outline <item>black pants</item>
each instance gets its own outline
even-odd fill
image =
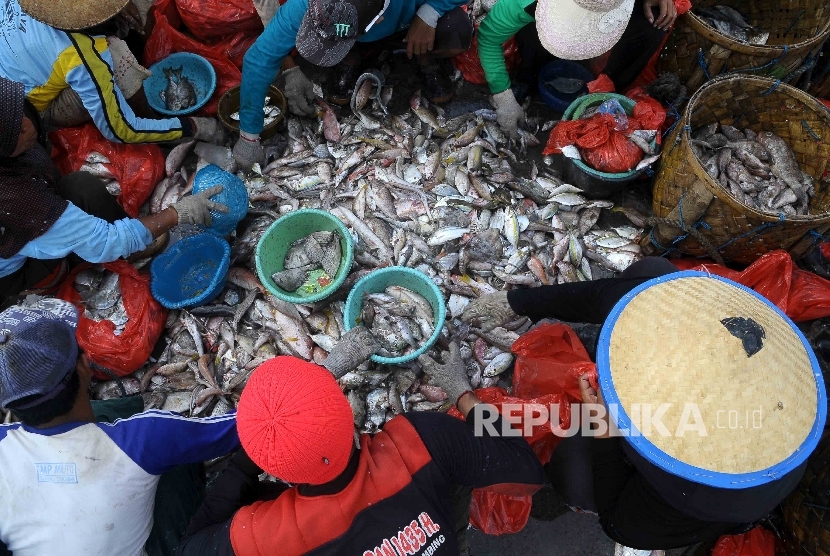
[[[110,223],[129,217],[107,190],[103,181],[87,172],[75,172],[62,177],[56,185],[56,193],[61,197],[71,202],[86,213],[103,219]],[[62,264],[62,260],[38,260],[29,258],[19,270],[7,276],[0,278],[0,310],[15,301],[20,292],[33,288],[54,274]],[[73,254],[67,258],[68,266],[73,266],[81,262],[80,258]]]
[[[604,73],[614,82],[617,92],[623,92],[639,75],[660,45],[667,33],[654,27],[646,18],[643,11],[643,0],[636,0],[630,20],[621,38],[611,50]],[[541,45],[535,24],[529,24],[520,30],[516,36],[521,55],[520,76],[533,76],[533,82],[525,84],[533,91],[535,87],[535,78],[543,65],[556,58]]]

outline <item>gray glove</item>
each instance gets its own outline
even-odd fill
[[[496,108],[498,122],[502,129],[509,134],[511,138],[518,138],[517,128],[519,119],[524,119],[525,115],[523,109],[517,102],[511,88],[492,96],[492,101]]]
[[[273,18],[280,6],[279,0],[253,0],[253,3],[256,10],[262,21],[264,27],[267,27],[269,23]]]
[[[461,315],[461,320],[470,324],[477,325],[484,331],[488,332],[495,328],[518,318],[518,317],[512,309],[509,304],[506,291],[501,291],[484,295],[474,300],[467,305]]]
[[[223,185],[216,185],[197,194],[185,197],[171,206],[178,212],[178,224],[191,224],[199,226],[210,226],[212,222],[210,211],[214,210],[221,213],[227,213],[229,210],[227,206],[210,200],[213,195],[217,195],[223,191]]]
[[[295,115],[309,117],[316,115],[314,105],[316,97],[314,91],[312,82],[305,76],[299,67],[294,67],[283,72],[280,77],[284,82],[283,92],[286,98],[289,110]]]
[[[223,144],[225,139],[225,135],[221,125],[215,118],[195,117],[190,118],[193,128],[193,138],[199,141],[203,141],[215,144]]]
[[[258,134],[249,134],[245,132],[240,132],[240,137],[233,149],[233,155],[240,170],[247,172],[251,170],[252,166],[256,163],[262,163],[265,159],[264,150],[260,142],[260,138]]]
[[[419,361],[430,378],[430,384],[434,384],[442,388],[447,394],[449,399],[454,403],[466,392],[473,390],[467,375],[466,366],[461,356],[457,342],[451,342],[449,348],[449,357],[444,365],[439,364],[426,355],[419,356]]]
[[[356,326],[343,335],[324,361],[323,366],[331,372],[338,379],[366,361],[379,349],[380,345],[368,329],[362,326]]]

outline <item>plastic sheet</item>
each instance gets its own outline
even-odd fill
[[[263,28],[261,20],[255,9],[252,0],[174,0],[182,21],[195,37],[204,40],[210,40],[240,33],[257,36],[262,32]]]
[[[103,137],[94,124],[89,123],[82,127],[66,128],[50,133],[50,140],[53,146],[52,158],[62,175],[77,171],[83,166],[90,152],[97,152],[107,157],[111,162],[105,165],[121,185],[121,194],[117,197],[117,201],[131,217],[137,217],[141,206],[149,197],[157,184],[164,176],[165,158],[159,146],[151,144],[124,144],[111,142]]]
[[[80,314],[76,335],[80,347],[87,355],[92,362],[111,371],[119,376],[125,376],[134,372],[146,363],[164,328],[167,312],[151,295],[148,275],[143,275],[126,261],[121,260],[102,265],[108,270],[120,274],[119,283],[125,309],[129,319],[122,333],[118,336],[114,335],[115,326],[111,321],[105,320],[97,322],[84,316],[84,308],[81,304],[81,298],[74,286],[75,275],[83,269],[89,268],[90,264],[82,264],[75,268],[60,286],[57,297],[70,302],[77,306]],[[96,378],[108,381],[111,377],[93,368]]]
[[[758,526],[748,532],[740,535],[727,535],[720,537],[712,553],[712,556],[775,556],[775,549],[776,545],[775,536],[770,531]]]

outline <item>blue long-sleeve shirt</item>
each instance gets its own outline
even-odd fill
[[[8,259],[0,258],[0,278],[12,274],[23,266],[27,258],[44,259],[60,259],[73,252],[85,260],[94,263],[110,262],[146,248],[153,240],[150,231],[137,219],[126,218],[110,224],[104,220],[88,214],[70,202],[64,212],[46,233],[29,242],[15,255]]]
[[[277,12],[262,34],[244,56],[241,90],[240,126],[243,131],[253,134],[259,134],[263,128],[264,115],[262,109],[269,85],[273,82],[280,69],[283,60],[295,46],[298,32],[308,7],[308,0],[288,0]],[[447,12],[467,3],[463,0],[392,0],[383,14],[383,20],[375,25],[366,33],[358,37],[359,42],[374,42],[390,36],[408,27],[416,13],[427,23],[434,27],[438,19]]]

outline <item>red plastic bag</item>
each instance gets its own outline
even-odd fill
[[[546,323],[522,335],[512,346],[512,351],[516,356],[512,387],[514,397],[528,399],[550,394],[562,394],[577,402],[582,401],[578,384],[578,377],[585,372],[584,365],[594,366],[587,352],[574,331],[566,325]]]
[[[243,65],[243,60],[246,53],[258,38],[258,35],[247,33],[237,33],[213,43],[213,46],[221,49],[223,54],[235,65],[241,70]]]
[[[624,135],[618,132],[613,132],[608,142],[596,148],[584,150],[582,154],[587,164],[598,171],[608,173],[623,173],[634,169],[643,157],[643,152]]]
[[[626,96],[637,102],[632,111],[632,117],[638,121],[642,129],[649,130],[660,130],[665,122],[667,114],[666,111],[660,103],[646,93],[644,88],[630,89]],[[658,139],[662,136],[658,133],[657,135]]]
[[[612,80],[605,74],[601,73],[596,79],[588,83],[587,86],[589,93],[598,93],[615,92],[615,86]]]
[[[124,144],[111,142],[103,137],[94,124],[89,123],[82,127],[64,128],[50,134],[50,140],[53,146],[52,158],[62,175],[80,170],[90,152],[97,152],[107,157],[111,163],[105,165],[121,185],[121,194],[117,197],[117,201],[131,217],[137,217],[141,205],[148,199],[158,182],[164,177],[165,158],[159,146],[152,144]]]
[[[222,37],[241,32],[258,36],[263,30],[262,22],[251,0],[174,0],[182,21],[196,38],[207,40]]]
[[[472,83],[481,85],[487,83],[483,68],[481,65],[479,57],[476,37],[474,37],[469,49],[453,58],[455,65],[462,73],[465,80]],[[503,46],[507,71],[512,74],[518,66],[520,62],[520,56],[518,47],[515,38],[510,38]]]
[[[830,316],[830,281],[796,267],[788,252],[781,250],[777,250],[764,255],[743,271],[735,271],[713,263],[702,263],[695,259],[677,259],[671,261],[682,270],[701,270],[730,279],[754,290],[768,299],[795,321],[805,321]]]
[[[568,145],[574,145],[580,148],[581,155],[588,165],[601,172],[616,173],[626,172],[634,168],[643,159],[643,152],[624,135],[641,127],[635,117],[629,117],[629,126],[625,132],[616,131],[614,117],[608,114],[596,114],[590,118],[581,120],[562,121],[553,128],[543,154],[552,154],[561,152],[561,148]]]
[[[241,80],[241,70],[229,59],[227,50],[220,45],[207,45],[185,35],[179,28],[181,24],[181,18],[173,0],[157,0],[152,9],[155,15],[156,23],[150,36],[145,43],[144,56],[144,63],[148,66],[175,52],[189,52],[197,54],[207,59],[214,68],[217,78],[216,90],[208,103],[196,113],[201,115],[216,116],[218,101],[226,91],[240,84]]]
[[[740,535],[724,535],[718,540],[714,549],[711,556],[775,556],[776,537],[770,532],[759,525],[748,532]]]
[[[158,303],[151,294],[149,277],[141,275],[135,268],[125,261],[120,260],[102,265],[106,269],[120,275],[119,282],[125,309],[129,319],[122,333],[118,337],[114,333],[114,324],[106,319],[98,322],[85,317],[80,296],[74,287],[75,274],[91,265],[83,264],[75,268],[61,285],[56,297],[70,302],[77,306],[80,314],[76,335],[80,347],[87,355],[92,362],[111,371],[119,376],[129,375],[145,364],[163,331],[168,311]],[[92,368],[97,378],[107,380],[112,377]]]

